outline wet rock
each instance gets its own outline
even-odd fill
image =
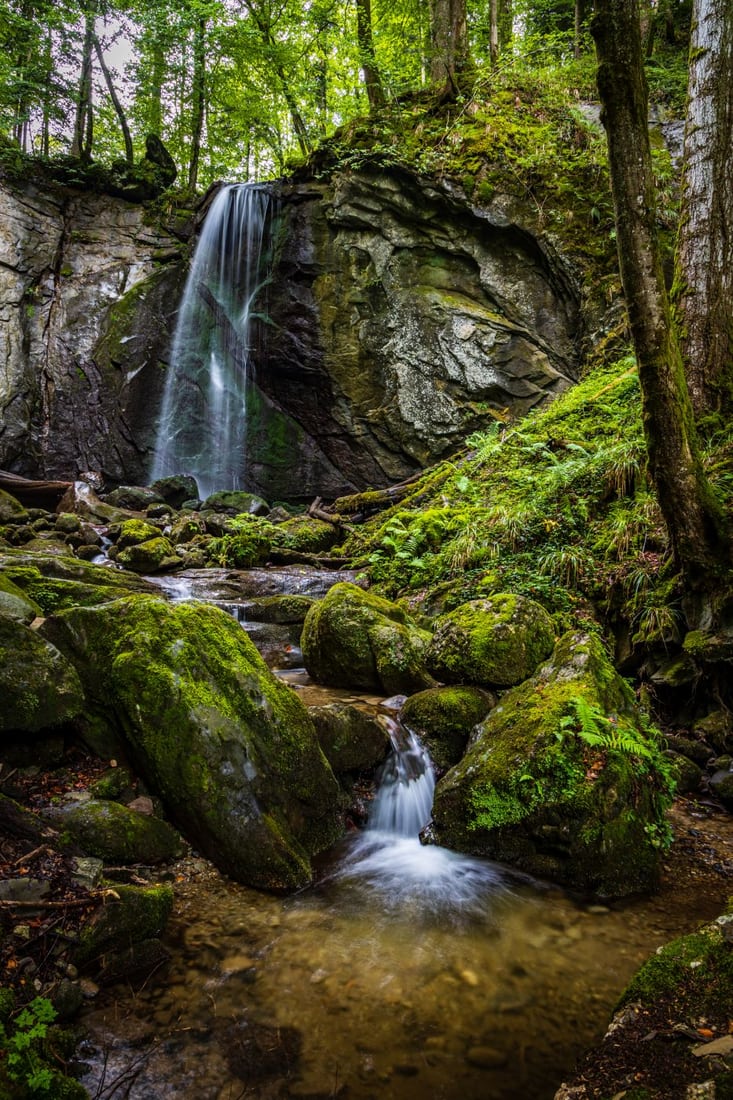
[[[159,592],[158,588],[134,574],[120,569],[112,569],[100,564],[81,561],[77,558],[69,556],[67,547],[65,554],[58,556],[21,550],[0,550],[0,570],[31,599],[39,605],[44,614],[69,606],[90,606],[114,600],[132,591]]]
[[[80,1011],[84,998],[81,987],[78,982],[67,979],[61,979],[52,990],[50,998],[56,1012],[60,1023],[71,1021]]]
[[[597,895],[615,897],[651,889],[658,883],[660,853],[666,833],[665,811],[671,799],[661,762],[661,750],[647,734],[630,688],[614,671],[597,636],[569,633],[559,641],[552,656],[528,681],[508,691],[477,729],[465,757],[437,785],[434,804],[434,833],[439,843],[518,866],[525,871]]]
[[[466,1053],[466,1061],[470,1064],[479,1068],[486,1069],[493,1069],[500,1068],[508,1063],[508,1056],[506,1052],[487,1046],[476,1046],[470,1048]]]
[[[466,748],[471,731],[488,713],[496,703],[496,697],[487,691],[471,686],[455,686],[429,689],[415,694],[408,698],[401,712],[400,718],[404,725],[418,736],[428,749],[435,766],[442,771],[451,767],[459,762]]]
[[[21,588],[12,582],[10,578],[0,573],[0,616],[7,617],[28,625],[37,617],[42,614],[40,606],[26,595]]]
[[[81,684],[74,668],[56,648],[22,623],[12,619],[0,617],[0,651],[4,655],[0,667],[0,696],[2,703],[0,710],[0,733],[15,732],[35,733],[61,724],[73,718],[82,711],[84,700]]]
[[[703,774],[702,769],[687,756],[674,751],[668,750],[664,754],[670,761],[676,785],[676,789],[678,794],[693,793],[699,789]]]
[[[335,772],[341,773],[371,769],[383,761],[390,747],[390,740],[386,728],[374,717],[354,705],[336,703],[308,708],[315,725],[320,745]]]
[[[114,890],[83,927],[74,954],[74,963],[81,968],[99,967],[105,955],[112,955],[129,950],[133,946],[158,937],[164,929],[173,907],[173,890],[167,885],[144,887],[124,885],[116,885]]]
[[[696,736],[712,746],[718,754],[733,750],[733,723],[729,712],[722,710],[714,711],[695,722],[693,729]]]
[[[381,690],[388,694],[417,691],[434,684],[424,665],[430,635],[416,626],[399,606],[349,583],[334,584],[323,600],[319,601],[309,612],[305,620],[301,642],[305,667],[316,682],[337,686]]]
[[[72,609],[45,621],[44,633],[55,638],[76,662],[87,690],[89,710],[126,737],[136,769],[190,841],[232,877],[259,888],[286,889],[304,885],[311,877],[309,856],[331,844],[339,833],[339,790],[303,704],[267,667],[239,625],[220,609],[193,603],[172,605],[147,597],[133,597],[93,609]]]
[[[90,800],[83,804],[51,811],[48,815],[51,822],[65,830],[84,852],[113,864],[141,863],[154,864],[170,861],[182,853],[181,839],[172,827],[160,819],[138,813],[116,802]]]
[[[104,502],[113,506],[131,511],[144,512],[149,505],[159,503],[164,499],[154,489],[141,486],[128,486],[120,486],[104,496]]]
[[[170,956],[169,952],[156,936],[136,943],[123,950],[106,952],[97,960],[97,979],[101,985],[110,985],[120,982],[139,981],[156,971],[167,962]]]
[[[241,514],[259,515],[264,516],[270,511],[269,505],[260,497],[252,493],[236,490],[228,490],[214,493],[207,497],[202,504],[203,509],[235,516]]]
[[[152,483],[150,488],[159,497],[173,508],[178,509],[182,508],[187,502],[194,501],[198,503],[199,491],[195,478],[189,475],[174,475],[167,477],[161,478]]]
[[[427,656],[427,665],[432,674],[446,683],[471,683],[489,687],[504,687],[518,684],[532,674],[542,660],[551,654],[554,643],[554,631],[550,617],[544,609],[533,600],[515,594],[498,594],[487,598],[471,601],[442,616],[437,620]]]
[[[728,809],[733,811],[733,771],[729,770],[718,770],[709,778],[709,784],[711,791],[722,803]]]
[[[129,546],[119,551],[116,560],[120,565],[137,573],[147,574],[181,567],[181,561],[175,554],[172,546],[168,539],[156,532],[156,536]]]

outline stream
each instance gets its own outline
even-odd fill
[[[420,843],[416,834],[430,816],[434,781],[429,760],[418,742],[388,718],[395,751],[384,766],[366,830],[352,832],[319,862],[315,886],[286,899],[268,896],[226,880],[205,860],[192,855],[174,867],[176,907],[165,936],[171,963],[139,988],[119,986],[103,991],[81,1021],[91,1034],[82,1054],[88,1070],[81,1081],[98,1100],[181,1098],[232,1100],[247,1097],[347,1097],[351,1100],[549,1100],[580,1054],[603,1035],[618,996],[639,964],[662,943],[719,914],[731,883],[724,878],[697,882],[687,848],[716,843],[728,858],[733,851],[732,819],[690,802],[675,811],[676,837],[660,891],[655,897],[605,905],[589,902],[491,863]],[[375,698],[313,685],[303,670],[284,669],[280,674],[308,705],[344,700],[369,708],[379,705]],[[190,598],[196,589],[195,579],[171,592],[172,598]]]

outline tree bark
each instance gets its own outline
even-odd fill
[[[655,226],[655,190],[648,131],[648,99],[644,71],[637,0],[596,0],[596,14],[592,26],[598,56],[598,84],[607,136],[621,275],[639,371],[643,419],[650,469],[676,560],[691,590],[714,589],[729,558],[722,513],[703,474],[680,346],[672,321]]]
[[[466,0],[431,0],[431,57],[430,72],[431,82],[446,95],[457,95],[461,76],[469,67]]]
[[[385,106],[385,98],[381,78],[376,63],[372,29],[371,0],[355,0],[356,4],[358,52],[369,104],[370,113],[374,113]]]
[[[125,158],[128,165],[132,165],[134,160],[133,144],[125,112],[115,88],[111,73],[106,63],[101,45],[98,37],[95,33],[93,37],[95,51],[109,92],[110,98],[121,126],[125,148]]]
[[[191,149],[189,163],[188,186],[191,191],[195,191],[197,184],[205,110],[206,88],[206,80],[205,65],[206,61],[205,48],[206,22],[205,18],[199,18],[195,27],[194,44],[194,64],[193,71],[192,106]]]
[[[728,413],[733,407],[733,186],[730,178],[733,164],[733,8],[729,0],[695,0],[690,48],[689,94],[684,147],[683,199],[678,258],[680,282],[678,303],[682,321],[682,340],[693,407],[697,418],[716,412]]]
[[[93,6],[86,9],[84,37],[82,51],[81,68],[74,127],[70,152],[72,156],[90,159],[93,139],[92,66],[95,11]]]
[[[490,39],[489,44],[490,56],[490,60],[492,67],[497,64],[499,52],[499,0],[490,0]]]

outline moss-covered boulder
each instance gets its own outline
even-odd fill
[[[120,486],[104,496],[104,503],[130,511],[144,511],[150,504],[163,503],[163,498],[154,489],[141,486]]]
[[[339,833],[339,790],[332,772],[319,747],[313,725],[298,697],[271,673],[240,626],[222,610],[200,604],[170,605],[152,598],[132,597],[94,609],[71,609],[47,620],[43,630],[76,662],[84,683],[90,708],[125,735],[135,764],[151,790],[161,797],[169,815],[192,843],[235,879],[257,887],[276,890],[298,887],[311,880],[309,856],[329,845]]]
[[[546,611],[535,601],[517,594],[498,594],[490,597],[471,601],[440,617],[436,622],[432,641],[427,656],[428,669],[436,678],[446,683],[470,683],[490,687],[512,686],[527,678],[552,651],[554,640],[552,621]]]
[[[613,670],[598,636],[570,633],[559,640],[553,655],[530,679],[506,693],[477,729],[465,757],[437,784],[434,807],[434,833],[439,842],[466,852],[488,856],[588,893],[612,898],[652,889],[657,884],[660,858],[668,833],[664,813],[671,799],[669,769],[653,734],[647,733],[630,688]]]
[[[288,519],[277,525],[273,538],[273,547],[304,553],[317,554],[327,552],[343,537],[337,526],[305,514]]]
[[[113,892],[82,929],[74,957],[75,964],[81,968],[100,967],[110,954],[126,951],[132,946],[160,936],[171,914],[174,900],[172,888],[166,885],[143,887],[116,884]]]
[[[379,691],[383,691],[388,695],[418,691],[435,684],[425,668],[425,657],[431,636],[416,626],[398,605],[346,581],[333,586],[324,598],[316,603],[306,616],[301,639],[304,664],[312,678],[320,683]]]
[[[554,1100],[590,1100],[598,1095],[657,1100],[672,1098],[725,1100],[733,1094],[733,1038],[730,1033],[731,1009],[733,1002],[733,913],[726,913],[704,927],[661,946],[638,970],[623,993],[612,1022],[601,1043],[581,1060],[576,1077],[561,1087]]]
[[[28,521],[29,515],[26,509],[16,497],[4,490],[0,489],[0,524],[9,524],[24,523]]]
[[[23,592],[10,578],[0,572],[0,615],[28,624],[42,614],[40,606]]]
[[[109,532],[110,536],[120,550],[157,538],[161,535],[161,529],[143,519],[134,518],[126,520],[118,525],[113,525]]]
[[[320,744],[334,771],[339,774],[373,769],[383,761],[390,748],[390,740],[388,732],[375,716],[353,705],[335,703],[309,708],[309,713],[314,722]]]
[[[156,480],[150,488],[162,499],[176,509],[181,508],[185,502],[198,500],[199,494],[198,485],[191,475],[173,475]]]
[[[402,723],[420,738],[427,748],[434,763],[439,770],[443,771],[457,764],[463,756],[472,730],[488,713],[496,703],[496,697],[483,689],[469,685],[433,688],[415,694],[408,698],[400,714]]]
[[[156,536],[138,543],[129,545],[119,551],[116,560],[122,566],[135,572],[146,574],[181,567],[181,561],[175,554],[173,547],[166,537],[156,532]]]
[[[84,853],[114,864],[142,863],[152,865],[169,861],[181,855],[183,850],[180,837],[172,827],[159,818],[139,813],[113,801],[91,800],[56,810],[51,814],[52,824],[66,832],[71,839]]]
[[[231,515],[247,514],[254,515],[266,515],[270,509],[266,501],[255,494],[239,490],[224,490],[210,495],[203,501],[203,508],[210,511],[227,513]]]
[[[302,624],[308,612],[315,603],[315,599],[310,596],[296,594],[259,597],[247,602],[245,609],[247,621],[275,624]]]
[[[0,575],[9,580],[17,587],[46,614],[71,606],[91,606],[117,599],[130,592],[155,592],[159,591],[149,582],[131,572],[109,568],[65,555],[52,555],[21,550],[4,549],[0,553]]]
[[[34,733],[60,725],[78,715],[83,708],[84,698],[80,681],[74,668],[57,649],[24,624],[16,620],[0,616],[0,728],[0,732],[13,732]]]

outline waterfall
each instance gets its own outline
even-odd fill
[[[460,854],[434,844],[421,844],[418,834],[430,820],[435,783],[433,766],[427,751],[416,736],[397,723],[390,721],[388,726],[393,750],[382,768],[366,829],[352,838],[342,862],[330,879],[351,890],[359,906],[378,904],[384,912],[414,920],[437,920],[458,924],[474,919],[485,920],[497,901],[509,894],[504,871],[488,861]]]
[[[260,317],[257,311],[258,299],[269,279],[263,273],[265,246],[271,215],[271,195],[266,188],[254,185],[231,185],[222,188],[213,201],[195,249],[177,320],[161,408],[151,480],[181,472],[195,476],[202,498],[217,490],[245,488],[247,451],[246,410],[254,324]]]

